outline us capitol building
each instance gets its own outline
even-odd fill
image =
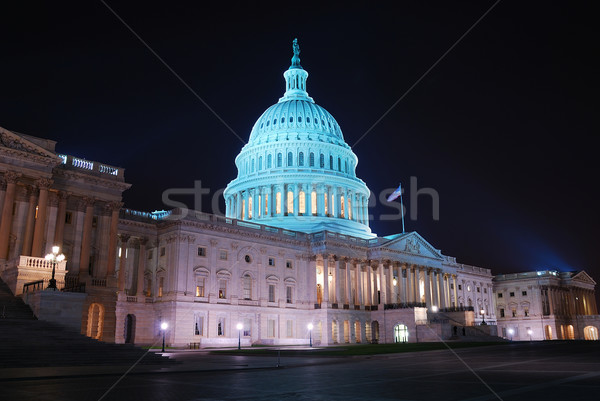
[[[502,337],[515,340],[576,338],[597,339],[600,322],[594,296],[595,281],[584,272],[559,273],[551,270],[494,277],[489,269],[462,264],[438,250],[414,231],[381,237],[370,231],[367,207],[370,190],[355,173],[358,159],[344,140],[338,121],[307,94],[308,73],[300,64],[298,44],[295,40],[291,67],[284,72],[285,93],[259,117],[235,162],[239,173],[225,189],[226,216],[220,216],[182,209],[157,212],[140,212],[122,207],[122,193],[131,186],[124,179],[124,169],[55,152],[56,142],[0,128],[0,277],[15,295],[22,296],[39,319],[60,322],[98,340],[120,343],[153,344],[162,336],[161,323],[167,321],[166,340],[170,346],[226,346],[260,344],[316,345],[434,341]],[[43,257],[58,245],[66,260],[55,263]],[[59,291],[46,290],[53,268]]]

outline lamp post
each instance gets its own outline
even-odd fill
[[[312,346],[312,334],[313,324],[311,323],[309,323],[307,327],[308,327],[309,333],[309,342],[311,348]]]
[[[530,343],[532,340],[532,335],[533,331],[530,329],[526,332],[529,334],[530,338]]]
[[[236,327],[238,331],[238,350],[241,350],[241,330],[243,329],[243,325],[242,323],[238,323]]]
[[[486,325],[485,318],[485,310],[482,308],[480,311],[480,312],[482,316],[482,321],[481,325]]]
[[[56,285],[55,274],[56,262],[62,262],[65,258],[64,254],[59,254],[60,249],[59,246],[52,246],[52,253],[47,254],[45,257],[46,260],[52,263],[52,275],[47,288],[56,291],[57,287]]]
[[[511,327],[508,331],[508,332],[510,336],[510,341],[514,340],[513,339],[514,330]]]
[[[434,313],[437,313],[439,309],[436,305],[434,305],[431,307],[431,311]]]
[[[163,335],[162,342],[162,351],[164,354],[165,350],[165,333],[168,327],[168,323],[166,322],[162,322],[160,327],[162,331]]]

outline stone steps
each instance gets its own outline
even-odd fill
[[[23,301],[20,297],[14,296],[8,286],[0,279],[0,319],[6,318],[7,319],[36,319],[31,309]]]

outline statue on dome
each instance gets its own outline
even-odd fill
[[[302,68],[300,65],[300,57],[299,59],[300,49],[298,44],[298,40],[296,37],[293,41],[293,52],[294,54],[291,60],[292,64],[290,68]]]

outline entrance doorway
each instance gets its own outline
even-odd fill
[[[594,326],[586,326],[584,329],[584,339],[587,340],[598,340],[599,338],[599,334],[598,330],[599,329]]]
[[[402,324],[397,324],[399,325],[394,326],[394,342],[397,343],[406,343],[408,340],[408,330],[407,326]]]
[[[125,324],[125,343],[132,344],[134,343],[135,335],[135,315],[131,314],[126,315]]]

